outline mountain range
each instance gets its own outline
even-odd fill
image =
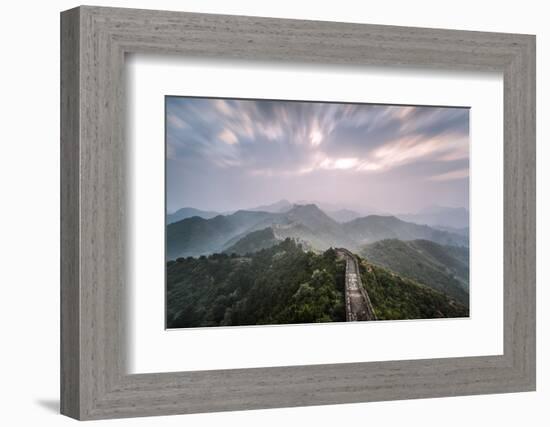
[[[204,219],[210,219],[220,214],[212,211],[206,211],[189,207],[184,207],[170,214],[168,214],[166,220],[167,224],[176,223],[174,222],[180,221],[187,218],[195,217],[200,217]]]
[[[443,245],[469,247],[468,236],[401,220],[393,216],[370,215],[343,222],[339,222],[332,218],[315,204],[293,205],[287,210],[281,202],[267,207],[273,208],[273,212],[261,210],[240,210],[228,215],[219,215],[208,218],[197,216],[189,217],[167,224],[167,259],[182,257],[206,255],[218,252],[229,251],[233,247],[238,252],[242,252],[242,248],[253,247],[265,248],[271,242],[283,240],[288,237],[301,241],[308,247],[320,251],[333,247],[344,247],[354,251],[360,250],[364,245],[387,239],[397,239],[406,241],[420,239],[428,240]],[[263,230],[263,233],[250,234]]]
[[[416,213],[400,214],[396,215],[401,219],[405,221],[428,225],[434,227],[445,227],[457,229],[463,229],[469,226],[469,211],[461,206],[457,208],[436,206],[430,206]]]
[[[406,213],[394,215],[401,220],[444,230],[460,234],[468,233],[469,221],[469,211],[465,208],[459,208],[436,206],[429,206],[415,213]],[[303,205],[314,204],[330,217],[340,223],[348,222],[361,217],[372,215],[389,216],[389,213],[372,208],[343,206],[324,202],[303,200],[292,203],[284,198],[276,202],[243,209],[247,211],[257,211],[275,213],[285,213],[297,205]],[[183,207],[167,215],[167,225],[190,217],[197,216],[208,220],[218,215],[230,215],[237,211],[220,211],[204,210],[191,207]]]

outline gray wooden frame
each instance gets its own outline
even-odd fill
[[[79,419],[93,419],[297,406],[535,390],[535,36],[507,34],[186,13],[91,7],[84,6],[61,13],[61,310],[61,413]],[[166,53],[197,57],[235,58],[349,65],[377,65],[429,67],[454,70],[486,70],[503,72],[504,82],[504,355],[494,356],[206,371],[127,375],[125,368],[125,214],[124,57],[131,52]]]

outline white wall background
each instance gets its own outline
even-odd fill
[[[2,425],[26,425],[59,426],[68,425],[74,421],[58,415],[59,302],[59,11],[76,6],[79,2],[58,0],[47,2],[32,1],[3,3],[1,24],[2,56],[0,87],[0,195],[2,203],[0,210],[0,323],[2,330],[0,393]],[[548,307],[550,293],[544,285],[550,280],[550,274],[542,267],[550,255],[548,223],[543,220],[550,215],[549,187],[550,169],[542,167],[550,161],[550,147],[542,142],[549,139],[549,125],[542,120],[550,115],[548,80],[550,73],[550,29],[544,1],[524,0],[520,2],[462,0],[458,2],[390,0],[382,2],[364,2],[345,0],[334,2],[283,0],[265,2],[250,0],[186,0],[128,1],[112,0],[93,2],[98,5],[325,20],[537,34],[538,124],[538,392],[527,393],[344,405],[108,421],[109,425],[131,426],[162,425],[212,426],[301,425],[331,426],[343,424],[401,425],[416,426],[518,425],[545,426],[550,423],[550,371],[547,363],[550,338],[547,327],[549,316]]]

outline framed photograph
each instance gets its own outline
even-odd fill
[[[218,326],[241,326],[377,320],[400,320],[469,317],[469,108],[251,99],[206,98],[166,96],[166,202],[167,206],[166,249],[166,325],[167,329]],[[451,208],[436,206],[446,202],[455,206]]]
[[[83,6],[61,13],[61,215],[61,412],[81,420],[328,404],[535,390],[535,36],[525,35],[367,25]]]

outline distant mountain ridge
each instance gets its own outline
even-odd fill
[[[443,245],[464,246],[469,246],[468,237],[432,228],[428,226],[404,221],[394,216],[371,215],[366,217],[358,218],[354,220],[343,224],[344,229],[360,244],[372,243],[379,240],[388,239],[410,240],[421,239],[430,240]]]
[[[417,213],[402,214],[396,215],[401,219],[408,222],[413,222],[418,224],[422,224],[434,227],[449,227],[459,229],[463,229],[469,226],[469,211],[462,207],[456,208],[436,206],[431,206],[433,207],[426,208]]]
[[[320,250],[325,250],[331,247],[355,247],[355,242],[345,232],[340,224],[331,218],[314,204],[308,204],[306,205],[296,205],[289,211],[285,215],[286,221],[279,224],[275,229],[276,234],[283,239],[288,237],[307,242],[314,248]]]
[[[355,211],[348,209],[341,209],[337,210],[329,210],[325,211],[327,215],[336,221],[340,223],[348,222],[353,220],[362,216],[364,216]]]
[[[206,211],[189,207],[185,207],[180,209],[179,209],[173,213],[167,215],[167,225],[184,219],[189,218],[196,216],[205,219],[209,219],[221,214],[217,212],[211,211]]]
[[[214,253],[223,251],[231,239],[243,233],[248,233],[263,228],[273,223],[277,215],[266,212],[238,211],[233,214],[224,216],[220,215],[210,219],[195,217],[188,218],[167,225],[167,259],[185,256],[194,256]]]
[[[289,211],[293,206],[300,205],[315,205],[318,207],[330,217],[336,221],[342,223],[364,216],[374,214],[378,214],[382,215],[381,211],[370,208],[357,209],[344,207],[340,205],[321,202],[301,200],[293,203],[284,198],[274,203],[255,206],[240,210],[253,211],[258,211],[274,213],[283,213]],[[206,219],[212,218],[218,215],[230,215],[236,212],[236,210],[230,210],[214,211],[198,209],[190,207],[183,207],[167,215],[167,223],[173,223],[189,217],[197,216]]]
[[[427,226],[410,223],[391,216],[372,215],[341,223],[334,220],[314,204],[294,205],[287,212],[273,212],[241,210],[229,215],[219,215],[209,219],[194,216],[167,225],[167,259],[174,259],[179,257],[205,255],[225,251],[253,232],[271,227],[276,239],[280,240],[289,237],[305,242],[311,247],[321,251],[333,247],[345,247],[351,250],[355,250],[366,244],[389,238],[404,240],[427,239],[444,245],[469,246],[467,237],[441,230],[434,229]]]
[[[255,211],[260,211],[274,213],[282,213],[286,212],[294,206],[287,199],[283,199],[271,204],[266,205],[262,205],[246,210]]]
[[[433,226],[433,228],[434,228],[456,234],[461,235],[467,237],[469,236],[469,231],[470,231],[469,227],[458,228],[454,227],[444,226]]]

